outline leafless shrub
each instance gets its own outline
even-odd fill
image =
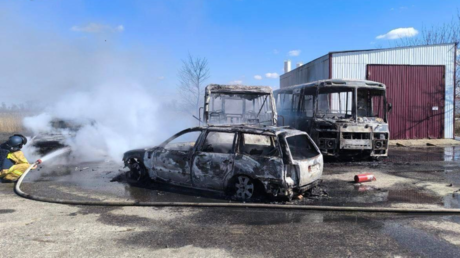
[[[199,109],[203,102],[204,90],[204,82],[209,78],[210,74],[207,59],[198,57],[196,58],[189,54],[187,59],[182,60],[182,66],[178,73],[180,82],[179,87],[180,102],[179,105],[181,110],[192,115],[198,116]]]

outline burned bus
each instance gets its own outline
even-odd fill
[[[253,86],[231,85],[224,85],[212,84],[207,86],[205,90],[204,117],[203,121],[207,124],[213,125],[222,124],[246,124],[267,125],[271,126],[277,124],[277,116],[273,94],[271,87],[265,86]]]
[[[293,86],[276,90],[274,95],[279,116],[284,118],[285,124],[297,129],[307,132],[311,136],[325,156],[368,156],[376,158],[388,155],[388,143],[390,136],[387,117],[392,105],[386,102],[386,86],[378,82],[362,80],[348,80],[332,79],[317,81]]]

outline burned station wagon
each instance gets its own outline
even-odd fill
[[[257,127],[243,126],[219,126],[197,127],[183,130],[170,138],[157,147],[146,149],[131,150],[124,154],[123,161],[130,170],[132,177],[141,180],[149,177],[155,181],[199,189],[218,191],[223,191],[240,199],[250,199],[260,194],[267,194],[290,198],[295,194],[302,193],[318,183],[323,171],[323,158],[318,148],[306,132],[278,127]]]

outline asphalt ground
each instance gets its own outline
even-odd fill
[[[26,200],[14,194],[13,184],[0,184],[0,193],[3,199],[0,203],[0,256],[5,257],[121,256],[220,257],[246,256],[257,257],[273,257],[316,256],[343,257],[391,256],[456,257],[460,251],[460,215],[439,215],[343,212],[296,211],[257,209],[197,208],[107,207],[61,205]],[[455,191],[460,190],[460,149],[456,147],[394,148],[390,150],[390,157],[377,162],[365,161],[332,161],[325,164],[322,188],[327,192],[327,196],[295,200],[289,204],[306,205],[333,205],[377,207],[438,208],[459,208],[459,198]],[[122,200],[208,202],[234,202],[224,195],[150,183],[135,183],[125,179],[121,166],[108,161],[103,162],[71,165],[67,163],[43,165],[39,170],[31,172],[24,182],[22,190],[37,195],[72,200]],[[376,175],[377,181],[356,185],[352,182],[354,174],[368,172]]]

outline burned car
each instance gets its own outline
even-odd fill
[[[290,198],[294,195],[303,193],[318,183],[323,171],[323,157],[319,150],[307,133],[301,131],[279,127],[257,127],[256,126],[219,126],[197,127],[183,130],[170,138],[157,147],[146,149],[131,150],[124,154],[123,161],[130,170],[131,176],[139,180],[144,180],[149,177],[155,181],[199,189],[225,192],[239,199],[249,199],[265,194]]]
[[[32,145],[37,149],[40,154],[46,154],[52,151],[66,146],[66,140],[75,137],[77,133],[83,126],[88,125],[94,126],[97,123],[93,120],[90,120],[82,122],[77,122],[69,120],[58,119],[54,119],[49,122],[49,130],[46,132],[37,135],[32,138]]]
[[[309,133],[325,156],[356,156],[377,158],[387,156],[390,135],[387,116],[392,106],[386,100],[386,86],[378,82],[363,80],[352,80],[330,79],[287,87],[275,91],[275,98],[277,102],[277,112],[285,118],[285,124],[295,128]]]
[[[205,90],[204,115],[204,122],[209,125],[228,124],[246,124],[267,125],[271,126],[276,125],[277,120],[277,116],[275,104],[271,87],[265,86],[222,85],[218,84],[209,84]]]

